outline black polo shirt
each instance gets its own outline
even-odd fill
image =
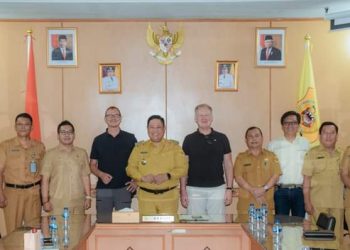
[[[186,136],[183,143],[183,150],[189,158],[188,180],[187,185],[197,187],[216,187],[225,183],[223,165],[224,155],[231,152],[230,144],[228,139],[225,134],[212,130],[212,132],[208,135],[201,134],[198,130],[195,132]]]
[[[126,182],[130,181],[130,178],[126,174],[125,169],[127,165],[129,157],[134,146],[137,141],[134,135],[130,133],[121,130],[118,135],[114,137],[106,131],[106,132],[98,136],[94,139],[91,151],[90,158],[98,161],[98,169],[109,174],[113,177],[110,183],[106,185],[102,182],[99,177],[96,188],[111,188],[109,189],[125,187]]]

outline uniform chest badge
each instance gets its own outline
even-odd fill
[[[264,161],[263,165],[264,163],[264,167],[267,167],[269,163],[269,162],[268,158],[265,158]]]

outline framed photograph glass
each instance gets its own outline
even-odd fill
[[[238,91],[238,61],[217,61],[216,64],[216,76],[215,87],[215,91]]]
[[[47,62],[48,66],[53,67],[77,67],[77,32],[76,28],[48,28],[47,31],[48,36],[47,41]]]
[[[121,64],[119,63],[110,63],[108,64],[99,64],[99,93],[107,93],[105,94],[112,93],[121,93]]]
[[[285,39],[286,33],[285,28],[256,28],[256,65],[260,67],[285,67]]]

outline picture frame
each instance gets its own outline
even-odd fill
[[[261,67],[286,67],[286,57],[285,52],[286,42],[285,44],[286,36],[286,28],[256,28],[256,66]]]
[[[215,91],[230,91],[237,92],[238,90],[238,61],[230,60],[227,60],[223,61],[216,61],[216,70],[215,87]]]
[[[77,38],[77,28],[47,28],[47,65],[50,67],[78,67]]]
[[[104,94],[108,94],[119,93],[119,95],[122,91],[121,70],[121,64],[119,63],[100,63],[98,67],[99,75],[98,79],[99,85],[99,93]]]

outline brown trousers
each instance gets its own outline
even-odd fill
[[[7,187],[4,188],[4,193],[7,199],[7,205],[4,209],[4,213],[5,217],[7,233],[9,234],[17,228],[22,226],[38,227],[40,226],[41,212],[40,187],[39,184],[35,186],[27,189],[19,189]]]

